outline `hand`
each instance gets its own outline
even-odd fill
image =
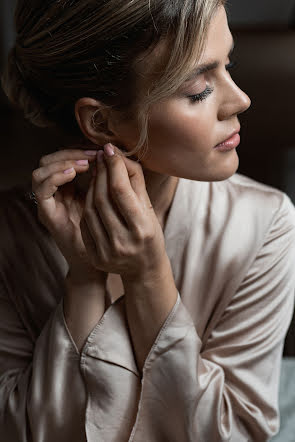
[[[104,272],[120,274],[123,281],[135,278],[152,278],[159,273],[163,262],[167,259],[163,232],[146,190],[145,182],[142,168],[140,164],[125,157],[118,148],[108,144],[105,148],[105,153],[99,152],[97,156],[97,176],[92,179],[87,195],[83,214],[81,220],[81,233],[91,262],[94,267]],[[105,155],[113,147],[115,153],[114,157]]]
[[[92,266],[89,260],[82,237],[80,227],[80,223],[86,199],[79,195],[75,195],[75,186],[73,181],[77,173],[84,173],[89,170],[90,163],[95,163],[96,157],[96,151],[93,156],[86,154],[84,150],[76,149],[65,149],[42,157],[40,161],[39,168],[33,171],[32,176],[32,189],[35,193],[38,204],[38,216],[40,221],[49,231],[55,240],[57,245],[68,263],[70,272],[75,277],[75,281],[90,280],[100,281],[104,285],[107,275],[99,271]],[[78,160],[86,160],[86,165],[80,165],[75,162]],[[73,167],[72,172],[67,174],[63,172]]]

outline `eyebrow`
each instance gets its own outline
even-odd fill
[[[216,60],[209,63],[200,65],[195,69],[194,69],[190,75],[186,80],[186,82],[190,81],[196,77],[200,75],[215,69],[220,65],[220,62]],[[230,50],[228,56],[230,57],[234,49],[235,45],[234,39]]]

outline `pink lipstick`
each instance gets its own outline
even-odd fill
[[[235,132],[232,136],[223,142],[214,147],[214,149],[215,149],[222,152],[230,151],[236,148],[240,143],[240,137],[239,133]]]

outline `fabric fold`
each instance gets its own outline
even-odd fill
[[[1,408],[0,419],[1,437],[8,441],[23,442],[39,441],[46,442],[72,440],[85,441],[85,413],[86,395],[84,383],[80,370],[80,360],[70,340],[63,323],[62,304],[58,304],[35,343],[31,342],[23,331],[19,319],[2,291],[0,304],[1,324],[1,331],[6,330],[10,338],[1,333],[0,366],[0,398]],[[9,358],[8,341],[14,350],[14,365]],[[6,346],[2,343],[6,337]]]
[[[130,437],[129,442],[169,440],[169,442],[189,441],[208,442],[218,442],[267,441],[278,432],[279,426],[278,397],[278,386],[284,341],[292,316],[294,307],[295,221],[295,211],[289,199],[284,196],[274,212],[271,224],[265,234],[263,243],[243,280],[208,339],[204,346],[197,331],[192,317],[183,302],[179,292],[177,302],[159,333],[146,361],[143,371],[142,387],[137,418]]]
[[[294,308],[295,272],[295,207],[284,193],[237,174],[222,182],[196,182],[180,179],[164,231],[166,249],[171,265],[178,293],[177,301],[158,334],[145,362],[142,379],[138,372],[125,312],[125,294],[112,303],[89,335],[80,355],[67,327],[63,313],[64,279],[68,270],[67,263],[49,233],[38,220],[36,209],[25,200],[20,189],[0,193],[0,433],[5,442],[82,442],[160,442],[221,442],[266,441],[277,432],[279,427],[278,390],[283,344]]]
[[[120,366],[132,372],[135,376],[139,377],[140,375],[135,360],[126,318],[125,314],[124,301],[125,295],[123,295],[112,304],[108,308],[99,322],[90,334],[82,350],[83,360],[87,356],[113,364]]]
[[[123,295],[107,309],[103,316],[88,338],[82,352],[81,361],[81,370],[84,376],[87,393],[87,403],[85,419],[85,425],[88,442],[118,442],[127,441],[131,432],[136,417],[138,403],[141,387],[141,380],[136,364],[126,318],[124,305],[125,295]]]

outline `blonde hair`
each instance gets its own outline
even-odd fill
[[[15,17],[17,36],[15,45],[10,52],[2,78],[2,86],[10,101],[22,109],[26,118],[39,127],[57,126],[69,133],[81,134],[74,112],[75,102],[82,97],[90,96],[101,101],[106,105],[123,112],[127,118],[136,116],[140,134],[137,146],[125,156],[136,155],[140,150],[143,158],[148,147],[148,112],[152,104],[173,94],[181,85],[197,62],[203,49],[210,21],[219,6],[224,5],[225,0],[67,0],[46,2],[39,0],[39,7],[35,1],[33,8],[27,0],[19,0],[16,8]],[[147,91],[143,93],[139,103],[136,88],[136,67],[162,40],[165,44],[165,64],[156,73]]]

